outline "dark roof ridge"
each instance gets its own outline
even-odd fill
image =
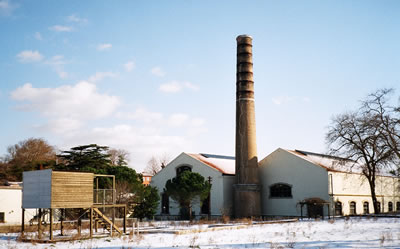
[[[209,158],[224,159],[236,160],[235,159],[235,157],[231,156],[220,155],[212,154],[202,153],[198,153],[204,157]]]
[[[295,153],[296,152],[300,153],[306,156],[309,155],[311,155],[323,157],[330,158],[338,160],[349,161],[353,161],[353,160],[340,157],[331,155],[323,154],[319,153],[311,152],[300,150],[295,149]]]

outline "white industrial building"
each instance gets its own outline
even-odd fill
[[[194,205],[193,209],[192,209],[195,215],[203,214],[207,215],[210,209],[212,215],[231,215],[233,202],[232,203],[233,191],[232,186],[235,180],[235,161],[233,157],[219,156],[215,155],[182,153],[173,160],[157,174],[152,177],[150,185],[158,188],[161,199],[157,213],[158,215],[165,216],[179,216],[179,205],[176,203],[164,193],[164,188],[167,180],[174,178],[180,171],[187,170],[201,174],[207,180],[211,180],[212,186],[210,196],[210,202],[206,201],[203,202],[206,206],[209,202],[211,207],[205,206],[201,207],[199,202]]]
[[[373,205],[368,182],[357,166],[340,158],[314,153],[296,150],[287,150],[279,148],[259,162],[259,173],[261,188],[261,208],[263,216],[299,216],[308,214],[307,205],[300,205],[310,200],[321,200],[324,204],[320,209],[316,211],[318,215],[339,215],[364,214],[373,212]],[[211,209],[211,216],[233,215],[233,185],[235,181],[235,157],[230,157],[206,154],[196,154],[182,153],[152,178],[151,185],[158,188],[161,200],[157,211],[157,215],[165,218],[179,216],[179,205],[165,195],[164,190],[166,181],[173,178],[182,170],[188,170],[199,173],[206,179],[211,179],[212,186],[210,195],[211,201],[205,200],[202,208],[199,202],[195,204],[193,208],[194,214],[206,216]],[[400,211],[400,179],[395,177],[379,175],[376,180],[376,192],[381,210],[381,212],[387,212]]]

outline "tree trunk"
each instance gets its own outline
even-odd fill
[[[379,214],[380,212],[380,210],[378,208],[378,203],[376,195],[375,186],[375,181],[368,179],[370,187],[371,192],[371,196],[373,204],[374,212],[375,214]]]

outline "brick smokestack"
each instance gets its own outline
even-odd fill
[[[237,57],[236,94],[236,145],[235,150],[236,183],[234,186],[234,213],[236,218],[259,216],[261,215],[260,193],[260,188],[258,174],[258,164],[256,142],[256,130],[255,115],[254,92],[253,70],[252,51],[252,37],[247,35],[241,35],[236,38],[237,42]]]

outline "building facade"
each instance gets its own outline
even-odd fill
[[[21,223],[22,212],[21,208],[22,204],[22,186],[0,186],[0,224],[11,225],[16,225]],[[33,212],[25,212],[25,220],[30,220],[36,214]]]
[[[210,216],[232,215],[233,209],[233,189],[232,187],[235,181],[234,169],[235,167],[235,161],[233,157],[227,157],[214,155],[182,153],[172,161],[164,168],[162,170],[152,177],[150,185],[158,189],[160,196],[160,201],[156,216],[168,218],[178,218],[180,214],[180,210],[179,205],[166,195],[164,191],[165,185],[168,180],[174,178],[180,171],[187,170],[198,173],[201,175],[212,184],[209,200],[205,200],[202,204],[198,201],[194,203],[192,210],[195,216]]]
[[[320,200],[324,203],[319,210],[313,211],[320,215],[355,215],[373,213],[373,205],[368,182],[356,166],[350,164],[339,158],[315,153],[296,150],[287,150],[279,148],[259,162],[259,180],[261,187],[261,215],[266,217],[273,216],[308,216],[310,212],[308,205],[300,205],[310,200]],[[205,154],[196,154],[182,153],[162,170],[152,178],[151,185],[158,188],[161,199],[156,215],[164,217],[175,217],[179,215],[179,206],[163,192],[166,181],[176,176],[180,169],[187,168],[202,175],[206,179],[212,178],[211,199],[210,209],[213,216],[228,215],[233,215],[234,203],[235,163],[233,157],[229,157]],[[376,179],[376,190],[381,212],[400,212],[400,178],[380,175]],[[207,215],[199,202],[193,206],[195,215]],[[247,205],[245,202],[238,205]]]

